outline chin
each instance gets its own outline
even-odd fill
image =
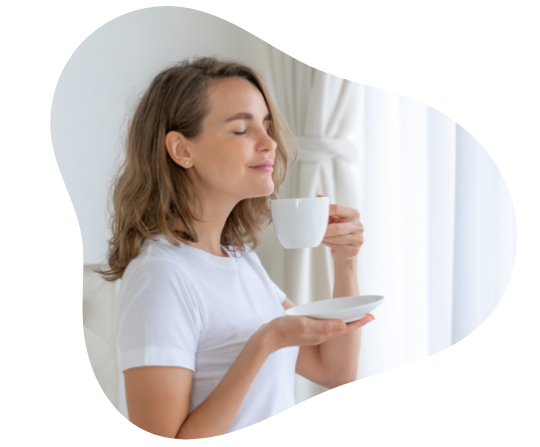
[[[254,186],[256,185],[251,184],[251,193],[250,197],[265,197],[270,195],[274,192],[275,186],[273,181],[270,181],[272,182],[261,184],[259,183],[255,189]]]
[[[273,190],[269,192],[267,192],[256,194],[251,195],[250,198],[265,197],[270,196],[272,194]]]

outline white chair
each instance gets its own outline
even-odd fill
[[[123,376],[120,372],[119,368],[117,348],[114,327],[115,299],[119,284],[119,280],[113,283],[105,281],[95,270],[104,266],[96,265],[85,265],[83,277],[83,320],[85,341],[91,365],[98,382],[104,393],[110,401],[123,415],[127,417]]]

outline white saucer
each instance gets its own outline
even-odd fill
[[[363,295],[361,296],[356,296],[328,299],[302,305],[285,310],[285,315],[306,316],[317,319],[339,319],[347,323],[358,320],[377,307],[383,302],[383,296],[373,295]]]

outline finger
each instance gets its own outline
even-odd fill
[[[353,330],[355,330],[367,324],[375,319],[375,317],[374,316],[370,314],[366,314],[365,316],[358,320],[347,324],[348,329],[349,327]]]
[[[362,245],[363,239],[361,235],[355,233],[351,233],[351,234],[339,236],[334,236],[324,237],[323,242],[330,243],[334,245],[350,245],[355,246]]]
[[[352,220],[356,219],[360,217],[359,211],[353,208],[342,205],[336,204],[329,204],[329,216],[338,216],[344,218],[348,220]]]
[[[364,317],[359,320],[358,319],[359,323],[366,324],[374,320],[375,318],[373,315],[368,313]]]
[[[319,327],[319,331],[325,333],[329,333],[340,332],[346,330],[346,325],[342,320],[336,319],[333,319],[329,320],[319,320],[320,322]]]
[[[327,228],[325,235],[325,237],[340,236],[354,233],[363,231],[363,227],[362,227],[357,224],[353,222],[342,222],[338,223],[330,223]]]

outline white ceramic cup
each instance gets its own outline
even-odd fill
[[[321,243],[327,230],[329,215],[329,197],[316,197],[314,198],[299,198],[271,200],[271,209],[272,219],[277,236],[282,245],[287,249],[304,248],[311,248],[318,247]]]

